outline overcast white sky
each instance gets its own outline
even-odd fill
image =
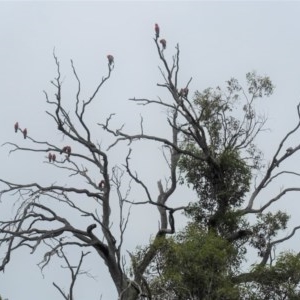
[[[100,95],[101,106],[91,114],[98,123],[111,112],[117,112],[116,124],[126,123],[128,130],[138,128],[140,112],[144,114],[146,130],[164,134],[164,112],[159,108],[140,109],[126,100],[131,97],[144,97],[153,98],[166,94],[155,85],[161,80],[158,68],[159,62],[153,40],[154,34],[154,23],[159,23],[162,36],[168,41],[165,55],[170,59],[178,42],[181,50],[181,67],[180,82],[183,87],[192,76],[191,91],[222,85],[232,76],[243,81],[247,72],[255,70],[260,74],[270,76],[276,86],[275,94],[269,99],[262,99],[257,108],[269,118],[268,126],[271,130],[259,139],[261,149],[265,152],[266,161],[285,132],[296,124],[297,116],[295,108],[300,99],[300,17],[300,2],[202,2],[198,1],[166,2],[67,2],[0,2],[0,51],[1,121],[0,144],[6,141],[22,142],[13,132],[13,124],[18,120],[21,125],[27,127],[31,135],[41,139],[61,140],[61,136],[52,130],[51,120],[45,115],[46,105],[42,90],[52,91],[50,82],[56,74],[52,54],[54,47],[61,64],[66,87],[65,101],[71,108],[74,102],[75,82],[70,71],[70,59],[73,59],[83,85],[83,95],[87,97],[107,71],[107,53],[115,56],[115,67],[112,76]],[[61,299],[51,283],[54,279],[63,286],[68,287],[69,278],[61,273],[57,265],[47,268],[44,280],[35,264],[42,256],[41,252],[29,257],[28,253],[22,252],[12,256],[12,263],[0,277],[0,294],[9,300],[40,299]],[[2,148],[0,177],[23,182],[37,177],[46,181],[48,174],[41,175],[42,163],[33,160],[34,156],[7,155],[8,148]],[[97,281],[82,279],[76,292],[78,299],[98,299],[101,293],[104,299],[116,299],[116,294],[104,267],[95,257],[89,261],[91,273],[97,276]],[[158,225],[157,215],[147,214],[149,220],[145,221],[145,217],[133,219],[129,229],[138,227],[138,231],[128,235],[127,247],[131,250],[137,245],[148,240],[150,232],[154,233]],[[154,194],[157,180],[161,178],[161,159],[152,157],[143,174]],[[292,225],[297,224],[298,196],[291,195],[279,207],[293,212]],[[137,153],[139,160],[143,159],[143,151],[149,150],[141,148]],[[288,246],[293,247],[299,245],[297,236]],[[48,173],[55,180],[57,175],[52,169]],[[297,170],[295,162],[289,165]],[[297,144],[297,138],[289,146]]]

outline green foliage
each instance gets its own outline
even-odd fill
[[[232,220],[234,210],[240,207],[250,189],[253,171],[262,167],[261,160],[262,154],[253,141],[264,125],[265,119],[255,113],[253,106],[254,99],[273,94],[273,85],[268,77],[260,77],[253,72],[246,75],[249,96],[246,96],[245,92],[236,79],[232,79],[227,82],[227,88],[225,92],[218,87],[205,89],[202,93],[196,91],[193,103],[195,110],[198,114],[198,125],[205,136],[206,144],[202,144],[191,138],[183,137],[182,148],[194,155],[182,155],[179,164],[180,169],[183,174],[182,180],[193,186],[199,198],[197,202],[191,203],[187,212],[193,220],[205,226],[210,223],[216,227],[222,227],[224,234],[238,228],[237,224],[241,221],[237,215]]]
[[[160,294],[164,295],[166,290],[176,299],[238,299],[238,291],[233,285],[230,279],[229,275],[236,256],[236,251],[231,244],[211,232],[206,232],[194,225],[189,225],[185,231],[177,235],[173,238],[166,239],[165,243],[160,252],[160,259],[154,264],[159,267],[160,275],[151,282],[151,288],[156,290],[156,294]],[[167,299],[159,297],[155,299]]]
[[[254,174],[262,167],[262,154],[254,142],[257,135],[263,128],[266,119],[256,114],[254,107],[254,100],[272,94],[274,88],[269,78],[259,76],[254,72],[246,74],[247,90],[243,89],[236,79],[228,80],[226,91],[222,91],[219,87],[215,89],[206,89],[202,92],[196,92],[193,103],[193,112],[197,117],[197,124],[189,124],[188,131],[183,131],[181,147],[185,152],[180,156],[179,165],[181,173],[181,183],[185,182],[195,190],[197,199],[189,204],[185,212],[190,221],[185,229],[173,237],[161,239],[154,246],[158,253],[147,271],[146,278],[155,299],[193,300],[220,299],[300,299],[299,285],[300,281],[300,256],[289,253],[282,254],[275,260],[270,258],[271,245],[280,231],[286,229],[289,216],[282,211],[257,214],[255,223],[251,226],[241,208],[250,190]],[[247,246],[257,249],[262,263],[255,266],[250,273],[242,273],[241,264],[246,258]],[[271,265],[265,265],[271,259]],[[136,254],[137,259],[143,255]],[[139,253],[144,253],[141,248]]]
[[[190,216],[197,222],[207,221],[209,217],[221,207],[225,207],[222,211],[224,218],[222,219],[229,221],[228,212],[229,208],[235,208],[242,204],[243,199],[245,195],[249,190],[251,175],[251,170],[239,156],[239,154],[235,151],[226,149],[223,153],[219,154],[216,159],[218,163],[221,176],[210,166],[206,162],[200,161],[196,161],[189,157],[183,157],[180,162],[181,170],[186,172],[186,179],[188,183],[192,183],[194,188],[199,196],[199,202],[191,204],[187,211]]]
[[[198,124],[205,136],[206,145],[199,144],[196,139],[189,139],[185,137],[181,146],[185,150],[195,155],[182,155],[179,164],[180,170],[184,175],[181,181],[193,186],[198,196],[198,201],[190,203],[187,214],[195,222],[204,226],[211,225],[218,228],[219,233],[223,232],[223,236],[234,230],[238,229],[241,223],[246,224],[234,211],[242,205],[249,190],[254,171],[262,167],[261,161],[262,155],[254,143],[255,137],[262,129],[265,122],[264,118],[256,114],[253,104],[255,99],[271,95],[274,87],[269,77],[258,76],[255,72],[246,73],[248,95],[236,79],[232,78],[227,83],[227,89],[223,92],[220,87],[206,89],[201,93],[196,91],[193,103],[195,108],[199,115]]]
[[[245,299],[275,299],[273,300],[282,299],[300,299],[300,255],[289,252],[281,253],[277,260],[275,265],[271,266],[256,266],[252,272],[253,281],[248,283],[244,286]]]
[[[262,257],[265,252],[268,244],[273,238],[277,236],[278,232],[287,228],[287,223],[290,217],[284,212],[280,211],[274,213],[269,212],[264,214],[261,213],[257,215],[257,221],[252,228],[253,235],[251,239],[250,244],[260,251],[258,252]]]
[[[257,215],[257,221],[256,226],[257,230],[263,231],[268,237],[275,237],[279,230],[283,230],[287,228],[287,223],[289,219],[289,217],[285,212],[279,211],[274,214],[274,213],[269,212],[265,214],[260,213],[262,214]]]
[[[253,95],[254,98],[265,96],[269,96],[273,93],[274,87],[269,77],[265,77],[259,76],[254,72],[250,72],[246,74],[246,77],[248,85],[248,90],[249,94]]]

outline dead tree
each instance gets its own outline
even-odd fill
[[[135,270],[134,278],[130,278],[126,273],[122,256],[123,237],[128,221],[129,213],[123,211],[124,204],[132,202],[128,199],[130,186],[125,194],[121,193],[122,178],[125,171],[136,183],[143,186],[147,198],[141,203],[146,206],[153,205],[158,209],[160,221],[160,227],[156,235],[156,239],[175,232],[175,226],[173,214],[183,208],[167,206],[167,201],[176,189],[177,179],[176,169],[179,157],[177,140],[178,132],[176,124],[177,111],[172,112],[173,134],[171,141],[165,140],[165,144],[170,148],[170,186],[165,188],[158,180],[158,195],[155,200],[146,186],[131,169],[129,163],[131,152],[129,147],[124,170],[117,166],[109,167],[108,150],[103,150],[98,142],[94,134],[87,125],[86,112],[95,105],[97,96],[103,86],[110,79],[114,66],[110,56],[108,56],[108,73],[100,82],[88,100],[81,100],[81,83],[72,59],[70,64],[78,86],[73,112],[67,111],[62,95],[63,87],[60,64],[57,56],[53,53],[57,69],[57,77],[51,82],[56,91],[53,98],[45,91],[46,101],[52,109],[46,112],[53,120],[57,129],[63,136],[63,143],[55,144],[45,141],[36,140],[31,134],[29,128],[22,129],[22,124],[17,123],[14,127],[16,133],[22,133],[31,146],[27,147],[11,142],[4,143],[11,148],[10,153],[21,152],[45,153],[45,162],[61,171],[66,171],[72,176],[81,177],[85,183],[82,188],[62,182],[52,184],[45,186],[36,181],[31,183],[16,183],[1,179],[1,196],[4,203],[10,197],[17,197],[15,204],[18,208],[12,220],[0,220],[0,246],[6,253],[1,261],[0,270],[4,271],[11,258],[11,254],[16,250],[25,247],[31,248],[31,254],[42,245],[48,248],[40,265],[46,266],[54,256],[60,256],[68,263],[67,257],[63,254],[67,247],[87,248],[92,249],[104,262],[115,285],[120,299],[137,299],[141,297],[149,297],[143,277],[143,273],[155,254],[156,246],[150,246],[149,250],[145,257]],[[116,235],[111,228],[112,223],[111,214],[111,202],[118,198],[120,215],[119,224],[119,231]],[[63,213],[62,207],[67,207],[82,217],[88,225],[83,229],[74,225],[72,219]],[[103,131],[115,134],[117,143],[119,137],[117,132],[112,132],[108,127],[112,114],[103,123],[99,124]],[[65,299],[73,299],[71,288],[68,295],[63,293],[59,285],[54,284]],[[78,200],[78,196],[91,204],[92,209],[88,209]],[[76,275],[71,268],[72,275],[72,287],[75,282]],[[77,271],[82,266],[80,261]]]

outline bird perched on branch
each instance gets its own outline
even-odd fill
[[[71,147],[69,146],[64,146],[60,152],[60,154],[65,153],[66,153],[69,158],[71,154]]]
[[[156,38],[159,38],[160,29],[157,23],[155,23],[155,28]]]
[[[114,57],[113,56],[109,54],[110,55],[107,55],[108,62],[110,66],[114,63]]]
[[[54,153],[52,156],[52,161],[55,162],[56,160],[56,155]]]
[[[162,45],[163,49],[166,49],[166,40],[165,39],[161,39],[160,42]]]
[[[67,151],[67,147],[69,146],[64,146],[60,152],[60,154],[61,154]]]
[[[104,180],[101,180],[98,185],[99,188],[102,192],[104,190],[105,184]]]
[[[187,87],[183,89],[183,96],[186,97],[188,96],[189,90]]]
[[[187,88],[182,88],[178,94],[179,96],[183,97],[187,97],[188,95],[189,89]]]
[[[49,162],[51,163],[52,159],[52,154],[50,152],[48,155]]]
[[[23,131],[23,134],[25,140],[27,136],[27,130],[26,127]]]
[[[72,147],[68,146],[67,145],[66,152],[68,156],[69,158],[71,154],[71,148]]]
[[[65,146],[61,149],[60,154],[65,153],[69,156],[68,157],[70,156],[71,152],[71,147],[69,146]]]
[[[17,134],[18,128],[19,130],[19,125],[17,121],[14,126],[14,129]]]

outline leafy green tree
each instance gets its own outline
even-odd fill
[[[209,88],[201,92],[196,91],[191,101],[185,97],[183,102],[174,98],[178,106],[178,113],[186,120],[176,126],[180,134],[180,157],[178,164],[181,175],[180,182],[193,188],[197,196],[197,200],[191,201],[184,211],[190,221],[186,228],[174,236],[163,240],[157,256],[149,268],[147,277],[152,291],[157,299],[292,299],[297,296],[299,279],[290,261],[294,260],[296,267],[300,257],[282,253],[277,261],[272,253],[277,245],[292,237],[299,227],[295,227],[290,235],[282,239],[277,238],[278,234],[287,228],[289,217],[285,212],[279,211],[272,213],[267,210],[272,203],[280,199],[288,192],[299,191],[298,187],[285,189],[257,209],[253,209],[254,202],[263,189],[267,188],[272,181],[289,172],[276,170],[283,161],[299,150],[299,145],[287,149],[282,153],[283,146],[290,136],[300,128],[299,119],[295,128],[284,136],[268,166],[264,166],[262,153],[256,145],[256,138],[264,129],[266,119],[255,112],[255,102],[264,97],[269,97],[273,92],[274,86],[269,78],[259,76],[254,72],[246,74],[246,89],[235,79],[229,80],[225,88]],[[256,249],[260,260],[249,273],[243,273],[242,263],[247,260],[247,254],[250,248]],[[247,217],[253,213],[257,221],[250,223]],[[254,186],[254,179],[260,175],[261,181]],[[136,256],[139,257],[144,249],[139,249]],[[286,287],[285,280],[294,282]],[[281,268],[279,278],[273,275],[278,272]],[[166,87],[170,90],[173,84],[169,83]],[[272,286],[277,286],[276,290],[272,290]],[[298,105],[297,110],[299,118],[300,114]]]
[[[244,299],[258,300],[259,299],[299,299],[300,295],[300,271],[299,273],[300,259],[299,254],[295,254],[291,252],[284,252],[286,253],[281,253],[276,261],[276,263],[264,266],[258,265],[254,267],[249,277],[240,287],[241,291],[243,294]]]
[[[194,225],[190,225],[185,232],[179,234],[173,239],[169,239],[165,240],[159,256],[157,256],[153,267],[154,274],[157,270],[160,275],[152,277],[150,286],[157,299],[220,299],[226,297],[232,299],[237,299],[238,291],[234,284],[230,279],[231,269],[236,262],[237,258],[237,253],[230,243],[211,232],[207,233]]]

